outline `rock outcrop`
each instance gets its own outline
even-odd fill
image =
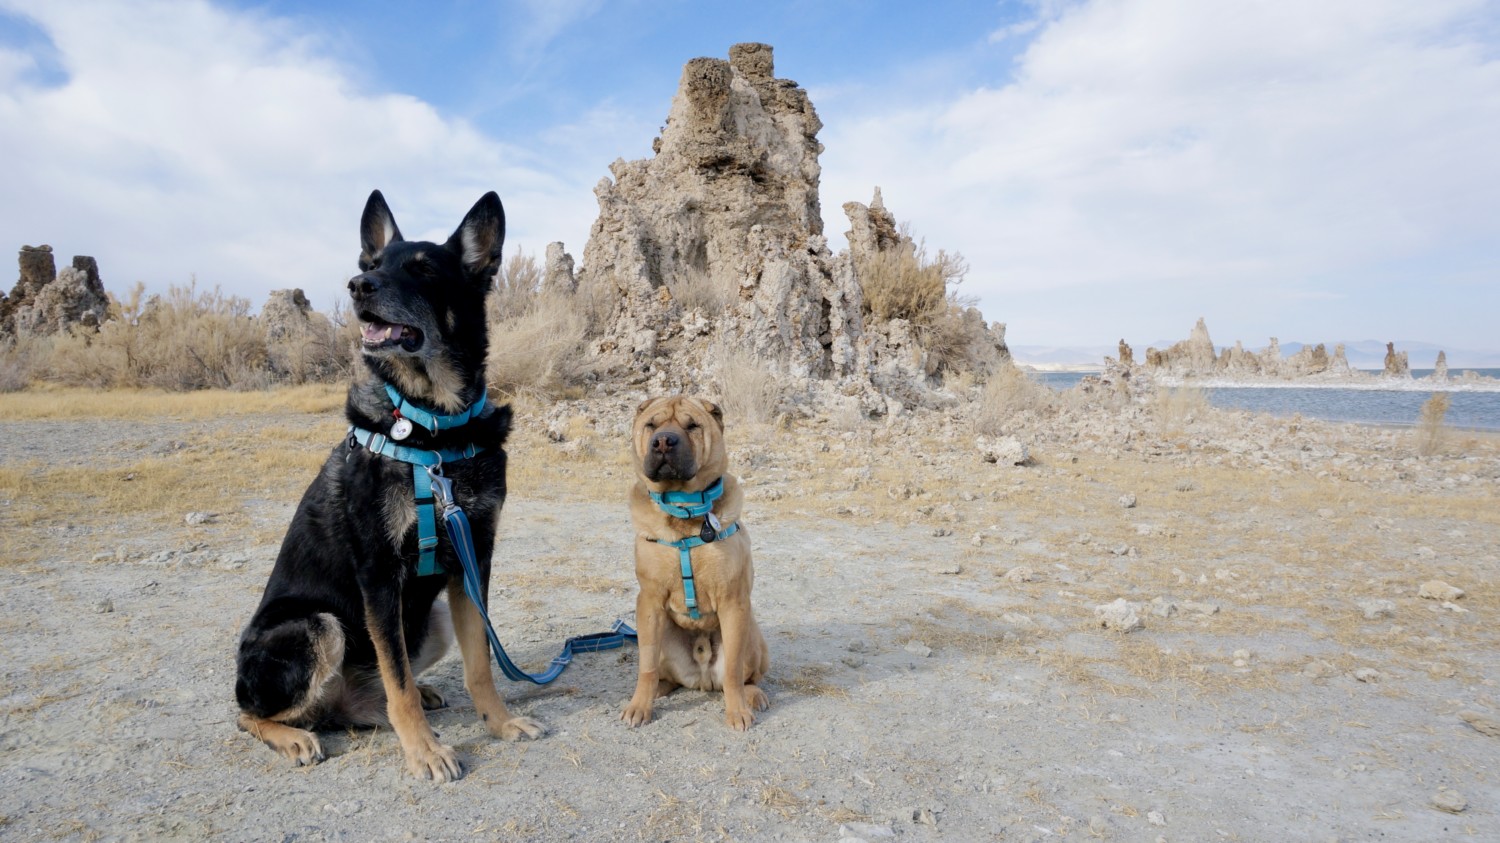
[[[1411,378],[1408,354],[1405,350],[1399,352],[1395,350],[1394,342],[1388,342],[1386,355],[1384,361],[1384,367],[1383,376],[1390,378]]]
[[[1449,377],[1448,366],[1445,351],[1440,350],[1437,355],[1433,372],[1431,376],[1434,380],[1446,381]]]
[[[74,256],[72,265],[56,272],[51,246],[22,246],[19,257],[20,277],[9,295],[0,297],[0,336],[33,335],[50,335],[65,332],[75,326],[96,330],[108,314],[109,300],[104,291],[95,258],[87,256]]]
[[[1200,317],[1187,340],[1176,343],[1164,350],[1148,348],[1146,354],[1146,364],[1148,368],[1165,374],[1184,375],[1214,372],[1217,359],[1217,355],[1204,320]]]
[[[710,389],[730,358],[747,359],[773,372],[789,392],[856,400],[866,414],[888,412],[887,395],[908,406],[929,399],[933,367],[925,355],[920,329],[896,318],[875,326],[868,321],[857,270],[865,257],[892,249],[911,248],[877,193],[869,206],[848,202],[850,251],[833,255],[824,236],[819,197],[821,122],[805,91],[793,81],[775,78],[771,46],[751,43],[732,46],[729,60],[698,58],[687,62],[665,126],[649,159],[614,162],[595,190],[600,210],[585,248],[577,285],[604,292],[617,303],[593,349],[604,369],[649,389]],[[976,310],[960,324],[980,332],[998,355],[1004,351],[1003,328],[986,326]],[[549,247],[548,278],[552,278],[553,250]]]
[[[562,242],[552,242],[547,245],[541,285],[541,289],[546,292],[556,292],[570,294],[576,291],[577,281],[574,270],[574,258],[566,252]]]
[[[280,379],[301,382],[323,378],[331,374],[338,362],[335,327],[326,315],[313,310],[302,289],[272,290],[259,316],[266,331],[268,361],[273,375]]]

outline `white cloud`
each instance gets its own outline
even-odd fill
[[[825,132],[824,180],[830,232],[844,230],[837,203],[853,196],[867,202],[871,184],[881,184],[888,206],[934,245],[961,250],[974,268],[964,292],[981,295],[987,314],[1027,329],[1006,307],[1015,293],[1131,286],[1147,297],[1163,283],[1190,290],[1179,333],[1198,315],[1213,316],[1222,291],[1244,285],[1312,286],[1330,295],[1358,297],[1361,284],[1400,280],[1392,267],[1425,267],[1414,282],[1468,284],[1497,258],[1495,219],[1500,219],[1500,157],[1492,151],[1500,130],[1500,65],[1469,24],[1486,9],[1478,0],[1419,3],[1389,0],[1202,3],[1195,0],[1109,0],[1065,7],[1043,25],[1018,63],[1014,82],[897,109],[886,107],[831,125]],[[1089,326],[1094,341],[1119,331],[1117,314],[1099,314]],[[1412,322],[1411,307],[1389,314]]]
[[[355,74],[323,57],[323,46],[273,19],[219,9],[206,3],[78,3],[24,10],[54,43],[66,79],[51,87],[21,81],[26,59],[0,56],[0,143],[8,158],[0,174],[0,229],[11,244],[51,242],[63,258],[78,252],[97,256],[108,287],[119,291],[139,279],[156,288],[197,278],[260,302],[268,289],[297,286],[325,306],[355,269],[358,216],[370,189],[383,189],[408,237],[445,238],[484,191],[497,189],[509,210],[510,240],[537,252],[549,239],[584,235],[595,211],[588,179],[544,165],[526,151],[496,141],[410,96],[359,91]]]

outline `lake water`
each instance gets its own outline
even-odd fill
[[[1333,421],[1388,425],[1411,425],[1417,422],[1422,404],[1436,391],[1447,391],[1452,401],[1444,423],[1457,428],[1500,430],[1500,391],[1464,391],[1460,389],[1423,389],[1420,379],[1432,370],[1412,370],[1417,382],[1404,385],[1400,388],[1380,388],[1380,384],[1364,384],[1358,387],[1281,385],[1255,386],[1204,386],[1204,391],[1210,403],[1219,407],[1261,412],[1284,417],[1296,415]],[[1064,390],[1072,388],[1089,373],[1034,373],[1035,379],[1055,389]],[[1474,369],[1475,373],[1500,378],[1500,369]],[[1456,377],[1460,369],[1449,372]]]

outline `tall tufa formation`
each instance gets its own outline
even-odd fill
[[[813,393],[831,384],[837,394],[857,399],[866,412],[885,412],[888,394],[907,404],[921,399],[929,373],[907,346],[918,344],[911,326],[868,326],[856,268],[860,251],[896,248],[902,240],[877,191],[872,205],[845,204],[853,229],[848,235],[853,253],[831,254],[824,236],[819,197],[821,122],[805,91],[793,81],[775,78],[771,46],[749,42],[732,46],[729,60],[698,58],[687,62],[663,132],[653,143],[654,157],[635,161],[616,160],[595,190],[600,209],[585,249],[578,287],[601,291],[616,304],[594,348],[608,369],[650,389],[695,389],[710,386],[730,357],[747,355],[776,374],[789,390]]]

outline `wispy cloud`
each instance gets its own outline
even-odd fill
[[[1494,220],[1500,217],[1500,158],[1492,150],[1500,132],[1500,68],[1493,45],[1477,41],[1473,21],[1493,8],[1475,0],[1203,3],[1192,0],[1122,0],[1068,5],[1037,29],[1011,83],[927,102],[887,105],[825,131],[825,194],[864,196],[879,182],[889,205],[935,243],[964,251],[974,269],[966,292],[979,294],[998,319],[1017,293],[1104,286],[1134,288],[1145,296],[1165,282],[1198,298],[1174,318],[1184,325],[1229,286],[1314,282],[1332,294],[1349,296],[1441,255],[1418,280],[1428,286],[1466,277],[1497,258]],[[830,218],[830,231],[848,227]]]
[[[370,188],[382,188],[409,236],[445,237],[484,190],[499,189],[512,212],[512,238],[538,250],[548,239],[586,230],[594,210],[588,182],[550,166],[521,149],[497,141],[413,97],[359,90],[356,74],[325,58],[316,40],[273,19],[225,10],[204,2],[166,4],[79,2],[19,10],[46,33],[60,58],[66,78],[54,85],[28,81],[26,54],[8,53],[0,60],[0,146],[6,150],[0,228],[12,244],[50,242],[62,252],[98,255],[106,281],[115,290],[139,279],[159,287],[197,277],[260,300],[267,289],[298,285],[323,302],[355,268],[357,215]],[[58,232],[73,232],[77,242],[58,242]]]

